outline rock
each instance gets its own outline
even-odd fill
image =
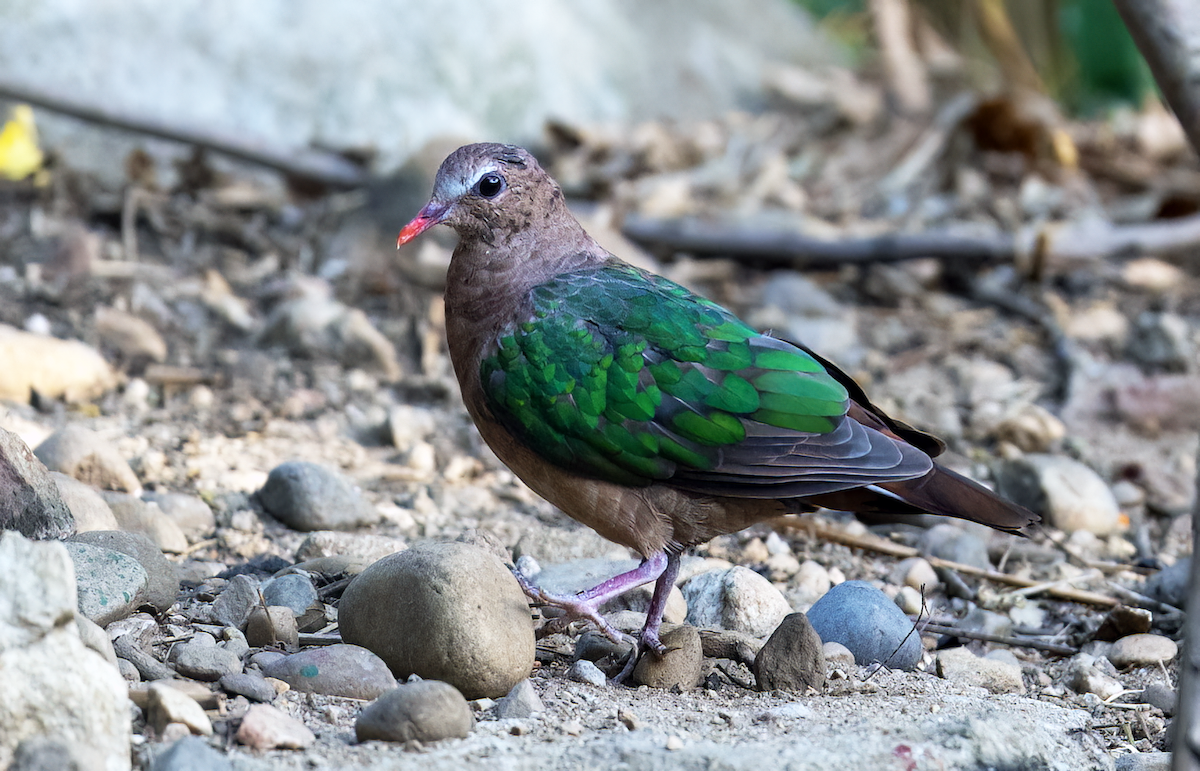
[[[352,529],[377,521],[378,516],[350,480],[341,474],[318,464],[301,461],[292,461],[277,466],[270,473],[266,483],[258,493],[259,499],[267,512],[295,530],[307,531]]]
[[[6,364],[0,371],[0,399],[28,403],[33,392],[44,398],[55,400],[62,399],[68,402],[81,402],[96,398],[118,384],[117,375],[99,353],[93,348],[77,341],[59,339],[46,335],[28,333],[0,323],[0,360]]]
[[[1011,634],[1013,623],[1009,616],[972,605],[967,613],[958,624],[964,629],[989,635],[1006,636]]]
[[[862,665],[880,662],[893,669],[912,670],[920,660],[923,651],[919,635],[913,632],[913,624],[901,610],[879,590],[864,581],[847,581],[834,587],[811,607],[807,614],[808,620],[823,642],[839,642],[853,653],[857,664]]]
[[[294,615],[302,617],[318,600],[317,592],[312,582],[307,576],[292,573],[265,580],[260,587],[263,597],[268,606],[281,606],[290,608]]]
[[[689,690],[700,685],[703,680],[702,665],[702,647],[699,632],[692,626],[680,625],[663,632],[659,638],[668,650],[662,657],[650,651],[640,658],[631,675],[632,682],[656,688]]]
[[[598,687],[604,687],[607,683],[607,677],[593,662],[586,659],[579,659],[571,663],[566,672],[566,676],[573,681],[585,683]]]
[[[1000,494],[1043,516],[1047,524],[1070,533],[1080,529],[1102,536],[1116,532],[1120,525],[1120,510],[1110,488],[1092,469],[1076,460],[1063,456],[1039,454],[1029,454],[1020,458],[1007,460],[1001,464],[996,474],[997,489]]]
[[[1148,633],[1151,629],[1152,615],[1149,610],[1122,605],[1118,605],[1109,611],[1093,636],[1095,640],[1113,642],[1128,635]]]
[[[119,552],[136,559],[147,573],[147,583],[143,598],[160,612],[165,612],[174,604],[179,587],[173,565],[147,537],[139,533],[103,531],[91,531],[72,536],[69,541],[79,543],[85,543]]]
[[[1145,593],[1154,599],[1180,609],[1185,609],[1187,602],[1191,555],[1180,559],[1173,564],[1163,569],[1146,583]]]
[[[187,736],[176,741],[168,748],[156,756],[149,771],[233,771],[233,766],[226,756],[212,747],[205,741],[195,736]]]
[[[797,702],[793,702],[772,707],[759,713],[755,717],[756,722],[779,722],[787,720],[809,719],[815,716],[815,712],[807,705]]]
[[[969,649],[959,647],[939,651],[937,655],[937,674],[947,680],[962,684],[982,687],[993,693],[1026,693],[1019,666],[1000,660],[976,657]]]
[[[147,492],[142,496],[146,502],[156,504],[166,517],[176,524],[190,543],[213,534],[217,525],[212,508],[199,497],[183,493],[167,492]]]
[[[121,529],[109,505],[95,488],[58,471],[49,472],[63,501],[70,510],[75,520],[75,531],[79,533],[95,531],[113,531]]]
[[[396,680],[382,659],[371,651],[357,645],[337,644],[307,649],[277,660],[263,667],[264,674],[286,682],[296,690],[365,700],[373,699],[396,687]]]
[[[832,587],[832,582],[829,572],[825,567],[813,560],[809,559],[801,563],[791,584],[795,589],[795,595],[793,599],[804,605],[810,605],[827,592]]]
[[[1176,690],[1166,683],[1156,682],[1146,686],[1140,697],[1141,703],[1149,704],[1159,709],[1168,717],[1174,716],[1177,707],[1178,697]]]
[[[193,734],[207,736],[213,733],[212,725],[203,708],[192,698],[178,689],[164,682],[154,682],[149,685],[147,716],[148,721],[160,734],[168,723],[183,723]]]
[[[596,629],[587,629],[577,638],[573,659],[578,660],[582,659],[594,662],[603,662],[606,658],[611,662],[621,661],[632,651],[632,643],[613,640],[603,633]],[[609,618],[611,624],[611,614]]]
[[[236,733],[237,742],[256,750],[280,749],[304,749],[315,743],[316,736],[300,721],[267,704],[256,704],[249,707]]]
[[[378,561],[355,578],[345,590],[339,608],[339,623],[344,641],[365,647],[379,655],[400,679],[416,674],[426,679],[441,679],[455,686],[468,699],[501,697],[531,672],[535,650],[533,630],[527,599],[512,575],[497,558],[481,548],[467,544],[426,542]]]
[[[72,564],[66,549],[59,543],[30,542],[16,532],[0,532],[0,692],[0,727],[0,766],[7,769],[19,744],[35,736],[71,737],[71,743],[85,749],[89,762],[102,764],[107,769],[130,769],[130,717],[126,685],[116,668],[82,642],[75,624],[65,623],[76,613],[77,601]]]
[[[932,592],[939,586],[939,580],[933,568],[927,560],[921,557],[911,557],[902,560],[895,565],[889,575],[888,581],[894,585],[911,587],[916,590],[924,590],[927,595]]]
[[[1104,659],[1095,659],[1087,654],[1080,653],[1076,655],[1070,664],[1068,670],[1070,686],[1079,693],[1091,693],[1104,700],[1114,697],[1124,691],[1123,685],[1114,677],[1102,671],[1095,663]]]
[[[106,491],[101,494],[115,516],[121,530],[143,534],[153,542],[161,551],[176,554],[185,552],[188,547],[188,541],[182,530],[169,518],[163,513],[156,503],[146,502],[135,496],[123,493]]]
[[[254,607],[246,624],[246,638],[249,644],[255,647],[266,647],[280,644],[290,649],[297,649],[299,641],[296,616],[291,609],[285,606],[269,606],[265,608]]]
[[[822,648],[827,670],[838,669],[846,670],[855,665],[855,661],[854,654],[845,646],[838,642],[831,641],[823,643]]]
[[[67,739],[36,736],[24,740],[16,747],[11,765],[7,766],[7,771],[90,771],[99,767],[89,756],[88,747]]]
[[[102,627],[130,615],[143,604],[148,604],[146,594],[149,578],[145,570],[135,558],[114,550],[85,543],[68,542],[64,543],[74,567],[79,612]]]
[[[901,586],[894,599],[895,604],[908,616],[917,616],[922,612],[924,601],[920,592],[910,586]]]
[[[1169,662],[1174,659],[1178,652],[1178,644],[1169,638],[1154,634],[1132,634],[1115,641],[1108,656],[1113,665],[1118,668],[1141,666],[1154,666],[1161,662]]]
[[[403,538],[363,533],[353,533],[324,530],[310,533],[302,543],[296,553],[296,561],[306,561],[326,557],[342,556],[351,557],[353,562],[361,565],[356,572],[386,556],[402,551],[407,548],[407,543]]]
[[[304,291],[305,295],[281,302],[270,314],[257,340],[260,345],[281,345],[294,354],[305,356],[330,357],[349,367],[363,366],[376,370],[389,382],[395,382],[402,373],[393,343],[375,328],[362,310],[345,305],[327,295],[328,286]]]
[[[819,692],[824,689],[826,664],[821,640],[803,613],[792,613],[785,617],[756,656],[753,667],[757,688],[761,691],[781,690],[804,692],[810,688]]]
[[[424,680],[396,687],[365,707],[355,723],[355,733],[358,741],[379,740],[397,742],[417,741],[423,743],[433,742],[451,738],[466,738],[474,728],[474,717],[466,700],[460,692],[450,684],[434,680]]]
[[[945,523],[936,525],[923,533],[917,546],[923,554],[985,569],[992,569],[988,556],[986,543],[980,538],[956,525]]]
[[[1032,403],[1024,403],[1017,406],[1001,419],[995,429],[996,436],[1001,441],[1010,443],[1025,453],[1043,453],[1052,449],[1062,441],[1066,434],[1066,428],[1062,421],[1043,407]]]
[[[47,469],[16,434],[0,428],[0,530],[14,530],[34,539],[55,539],[74,533],[77,527],[73,513],[65,502]]]
[[[1172,767],[1172,753],[1163,751],[1154,751],[1150,752],[1133,752],[1116,757],[1114,771],[1169,771]]]
[[[518,683],[509,693],[496,702],[495,712],[497,719],[515,719],[528,718],[545,710],[544,704],[528,678]]]
[[[167,345],[156,329],[146,321],[134,315],[106,306],[96,306],[94,320],[96,331],[105,345],[115,349],[126,362],[164,362],[167,356]]]
[[[1151,367],[1184,372],[1195,359],[1195,353],[1191,341],[1191,330],[1188,321],[1176,314],[1145,311],[1138,316],[1133,326],[1128,351],[1131,357],[1141,363]]]
[[[51,470],[58,471],[99,489],[122,491],[140,496],[142,488],[135,474],[115,446],[94,432],[76,424],[68,424],[44,440],[33,452]]]
[[[744,632],[755,637],[763,637],[775,629],[791,609],[783,595],[766,579],[745,567],[736,566],[730,569],[710,571],[697,576],[684,583],[683,591],[688,607],[687,623],[697,627],[715,627]]]
[[[251,672],[243,673],[239,672],[222,676],[219,681],[220,687],[228,693],[244,696],[252,701],[269,703],[274,700],[277,694],[274,688],[262,675]]]
[[[211,613],[213,620],[222,625],[237,628],[243,628],[253,610],[260,606],[259,589],[259,581],[251,576],[244,574],[239,574],[230,579],[213,603]]]
[[[206,682],[216,681],[226,675],[240,673],[242,669],[241,658],[234,652],[217,646],[210,636],[198,633],[191,641],[174,646],[168,659],[174,663],[179,673],[187,677]]]

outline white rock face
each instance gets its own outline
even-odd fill
[[[74,572],[66,547],[56,542],[33,542],[12,531],[0,534],[0,767],[7,767],[19,742],[30,737],[48,737],[80,747],[86,757],[103,759],[104,771],[125,771],[130,768],[130,722],[127,687],[116,667],[82,642],[75,620],[76,596]]]
[[[113,110],[255,140],[283,149],[319,144],[334,147],[373,147],[380,152],[380,168],[390,170],[434,136],[526,142],[539,140],[548,117],[587,123],[715,114],[738,106],[761,91],[764,66],[773,60],[799,64],[833,61],[838,55],[790,0],[759,0],[749,13],[741,4],[707,0],[556,2],[371,0],[349,4],[302,0],[182,0],[165,4],[151,0],[43,0],[0,5],[0,70],[12,81],[94,101]],[[102,166],[109,176],[120,173],[123,152],[113,152],[117,132],[104,135],[38,112],[43,137],[75,167]]]
[[[727,570],[714,570],[694,577],[682,586],[688,609],[687,622],[701,628],[722,628],[745,633],[753,637],[762,637],[771,633],[791,610],[787,600],[769,581],[753,571],[739,565]]]

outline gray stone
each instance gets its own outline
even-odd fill
[[[962,684],[982,687],[994,693],[1024,693],[1025,689],[1019,665],[996,659],[976,657],[969,649],[959,647],[940,651],[937,656],[937,674],[947,680]]]
[[[1173,564],[1165,568],[1147,582],[1145,591],[1151,598],[1183,610],[1186,606],[1190,571],[1191,555],[1180,559]]]
[[[207,636],[198,635],[191,641],[177,645],[172,649],[169,659],[175,664],[177,671],[187,677],[206,682],[216,681],[226,675],[242,672],[242,663],[240,657],[234,652],[217,646],[213,643],[200,642]]]
[[[1133,752],[1121,755],[1116,758],[1114,771],[1169,771],[1172,767],[1172,753],[1168,752],[1157,751],[1155,752]]]
[[[827,670],[838,669],[846,670],[855,665],[855,661],[854,654],[845,646],[838,642],[831,641],[823,643],[822,648]]]
[[[810,623],[824,642],[839,642],[851,651],[860,666],[878,662],[895,669],[910,670],[919,662],[923,651],[919,635],[914,631],[913,624],[901,610],[879,590],[864,581],[847,581],[834,587],[814,604],[807,614]]]
[[[183,723],[194,735],[211,735],[213,731],[212,725],[204,710],[196,700],[182,690],[164,681],[157,681],[149,684],[147,702],[147,720],[160,734],[169,723]]]
[[[1175,714],[1178,698],[1176,690],[1166,683],[1155,682],[1146,686],[1140,697],[1141,703],[1149,704],[1161,710],[1168,718]]]
[[[1173,371],[1186,371],[1190,363],[1195,362],[1195,353],[1191,341],[1191,327],[1187,320],[1176,314],[1145,311],[1138,315],[1133,326],[1129,344],[1129,353],[1136,360],[1148,366]]]
[[[147,602],[161,612],[168,610],[175,601],[179,586],[173,565],[151,541],[144,534],[116,531],[93,531],[78,534],[68,539],[73,542],[92,544],[125,554],[136,559],[146,571],[148,578],[145,596]]]
[[[607,683],[607,677],[594,663],[585,659],[580,659],[573,662],[566,671],[566,676],[573,681],[585,683],[598,687],[604,687]]]
[[[95,488],[58,471],[50,471],[50,475],[58,489],[63,501],[71,511],[76,523],[76,532],[103,531],[113,531],[121,529],[109,505]]]
[[[33,452],[49,469],[61,472],[101,490],[117,490],[139,495],[142,489],[139,481],[127,462],[113,444],[94,432],[77,424],[70,424],[60,429],[45,440]]]
[[[545,710],[544,705],[531,681],[527,678],[518,683],[509,693],[497,701],[495,707],[495,714],[498,719],[515,719],[528,718]]]
[[[318,464],[301,461],[293,461],[279,465],[272,470],[258,496],[265,510],[283,523],[296,530],[306,531],[351,529],[377,521],[378,516],[349,479],[342,474]]]
[[[145,501],[156,504],[166,517],[175,523],[190,541],[195,541],[208,536],[214,532],[216,525],[215,516],[211,507],[202,499],[197,496],[173,492],[148,492],[142,496]]]
[[[267,704],[256,704],[250,706],[243,718],[236,734],[237,742],[256,750],[282,749],[304,749],[312,745],[316,740],[315,735],[299,720]]]
[[[1122,692],[1124,688],[1121,682],[1097,665],[1103,663],[1105,659],[1097,659],[1085,653],[1075,655],[1068,666],[1069,686],[1079,693],[1091,693],[1103,700],[1111,698]]]
[[[281,606],[288,607],[295,616],[303,616],[318,600],[317,592],[311,580],[306,576],[298,574],[286,574],[268,580],[262,583],[261,588],[263,598],[268,606]]]
[[[149,578],[145,570],[135,558],[114,550],[85,543],[69,542],[64,544],[74,566],[79,612],[102,627],[114,621],[127,617],[143,604],[148,604],[146,594]]]
[[[399,679],[415,674],[427,679],[441,679],[457,687],[467,699],[500,698],[530,673],[534,661],[535,645],[527,598],[510,572],[490,552],[469,544],[426,542],[380,560],[356,577],[344,592],[339,609],[339,623],[344,641],[364,646],[381,656]]]
[[[103,491],[101,494],[110,507],[122,531],[143,533],[162,551],[176,554],[186,552],[188,545],[187,538],[176,524],[163,513],[156,503],[146,502],[133,495],[112,491]]]
[[[683,593],[688,606],[687,623],[701,628],[714,627],[744,632],[754,637],[762,637],[774,630],[791,609],[783,595],[766,579],[746,567],[736,566],[725,570],[712,570],[694,577],[683,584]]]
[[[1174,659],[1178,652],[1178,644],[1164,636],[1149,633],[1128,635],[1114,642],[1108,658],[1116,668],[1123,668],[1141,666],[1156,666],[1161,662],[1167,663]]]
[[[16,434],[0,428],[0,530],[14,530],[34,539],[49,539],[60,538],[76,531],[76,525],[71,511],[63,500],[56,485],[43,464]]]
[[[237,628],[244,627],[252,611],[261,604],[258,591],[260,582],[251,576],[244,574],[239,574],[230,579],[213,603],[211,613],[213,620],[222,625]]]
[[[246,625],[246,639],[249,644],[258,647],[281,645],[294,650],[299,642],[296,616],[290,608],[282,606],[253,607]]]
[[[18,744],[37,736],[71,737],[71,744],[86,748],[86,758],[113,770],[130,768],[130,717],[126,684],[115,667],[83,643],[73,622],[77,603],[71,560],[63,544],[31,542],[16,532],[0,532],[0,692],[0,768],[8,768]]]
[[[822,642],[804,613],[794,613],[787,615],[768,639],[756,657],[753,666],[757,688],[761,691],[780,690],[803,692],[811,688],[819,692],[825,687],[826,667]]]
[[[474,717],[466,700],[460,692],[448,683],[432,680],[424,680],[400,686],[383,695],[365,708],[356,720],[355,729],[357,741],[377,740],[399,742],[418,741],[424,743],[468,736],[474,727]]]
[[[1091,468],[1076,460],[1063,456],[1043,454],[1030,454],[1001,463],[996,473],[997,490],[1000,494],[1043,516],[1047,524],[1067,532],[1086,530],[1097,535],[1109,535],[1118,529],[1120,521],[1120,509],[1110,488]]]
[[[272,685],[268,683],[262,675],[250,672],[244,673],[239,673],[223,675],[219,681],[220,687],[228,693],[245,696],[249,700],[259,702],[271,702],[276,698],[277,693]]]
[[[120,659],[116,656],[113,644],[109,636],[103,628],[81,614],[75,614],[75,622],[80,634],[80,638],[88,648],[98,653],[114,666],[119,666]]]
[[[667,651],[661,656],[649,651],[641,656],[630,677],[634,683],[655,688],[689,690],[700,685],[703,679],[702,666],[703,661],[702,648],[699,632],[693,626],[679,625],[662,632],[660,638]]]
[[[205,740],[193,735],[181,738],[156,756],[149,771],[233,771],[233,766],[226,756],[208,744]]]
[[[350,644],[337,644],[307,649],[275,661],[263,667],[264,674],[289,683],[295,690],[367,700],[373,699],[396,687],[396,680],[382,659],[365,648]]]
[[[92,771],[100,767],[91,757],[87,747],[63,738],[54,738],[46,736],[36,736],[23,740],[17,747],[7,771]]]
[[[922,533],[918,546],[922,554],[991,570],[986,544],[982,539],[954,524],[941,523]]]
[[[316,531],[309,534],[301,544],[296,553],[296,561],[304,561],[327,557],[343,556],[351,558],[355,564],[361,565],[357,572],[385,556],[402,551],[407,548],[407,543],[403,538],[364,533],[329,531]]]

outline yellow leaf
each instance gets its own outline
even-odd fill
[[[0,176],[12,180],[22,180],[40,169],[44,159],[43,153],[38,146],[37,133],[32,109],[27,105],[18,105],[12,111],[11,118],[0,130]]]

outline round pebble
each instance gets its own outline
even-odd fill
[[[913,624],[903,612],[877,588],[863,581],[848,581],[834,587],[813,605],[806,616],[823,642],[839,642],[852,652],[858,665],[880,662],[893,669],[912,670],[920,660],[923,650],[919,635],[913,631]]]
[[[599,687],[605,686],[607,682],[607,677],[593,662],[586,659],[580,659],[573,662],[566,672],[566,676],[573,681],[585,683]]]
[[[183,493],[169,492],[149,492],[142,496],[144,500],[157,504],[166,517],[175,523],[191,542],[208,536],[214,532],[216,527],[215,515],[211,507],[200,497]]]
[[[145,570],[136,559],[120,552],[87,543],[65,542],[65,546],[74,565],[79,611],[85,616],[102,627],[112,622],[129,616],[144,600],[144,595],[149,579]]]
[[[290,608],[294,615],[301,616],[318,601],[317,592],[312,582],[307,576],[291,573],[264,581],[260,588],[267,606],[282,606]]]
[[[921,557],[911,557],[900,561],[893,568],[889,575],[889,583],[900,586],[905,586],[919,591],[923,589],[927,594],[935,590],[939,584],[939,580],[935,571],[928,561]]]
[[[303,749],[314,743],[316,739],[315,735],[300,721],[267,704],[256,704],[251,706],[244,716],[236,734],[236,738],[238,742],[253,749],[263,750],[280,748],[285,749]]]
[[[144,534],[118,531],[91,531],[77,534],[68,540],[75,542],[92,544],[125,554],[137,560],[146,571],[148,578],[144,599],[161,612],[166,612],[175,601],[179,586],[174,566],[152,542]]]
[[[991,569],[986,543],[980,538],[956,525],[944,523],[934,526],[922,534],[919,543],[919,549],[923,554],[984,569]]]
[[[770,636],[755,658],[753,668],[757,688],[761,691],[781,690],[803,692],[810,688],[820,692],[825,685],[826,667],[822,642],[804,613],[794,613],[787,616]]]
[[[701,639],[698,630],[691,626],[680,625],[661,633],[660,640],[668,650],[661,656],[649,651],[641,656],[630,677],[637,684],[666,689],[678,688],[685,690],[697,687],[703,681],[702,666],[703,660]]]
[[[245,696],[249,700],[259,702],[271,702],[277,695],[273,686],[267,682],[264,677],[256,673],[239,673],[223,675],[219,681],[220,687],[228,693]]]
[[[1178,644],[1169,638],[1159,635],[1146,633],[1129,635],[1114,642],[1108,656],[1113,665],[1119,668],[1142,666],[1154,666],[1161,662],[1169,662],[1178,654]]]
[[[283,606],[268,606],[264,608],[260,606],[252,610],[246,625],[246,641],[254,647],[266,647],[280,644],[291,649],[298,647],[298,631],[296,617],[291,608]]]
[[[187,550],[188,544],[187,539],[180,528],[161,511],[157,504],[144,501],[133,495],[121,492],[105,491],[100,494],[109,506],[121,529],[128,532],[137,532],[146,535],[160,550],[170,553],[181,553]]]
[[[296,690],[366,700],[373,699],[396,687],[396,679],[381,658],[363,647],[346,643],[306,649],[300,652],[277,660],[263,667],[264,674],[286,682]]]
[[[968,649],[960,647],[947,649],[939,652],[937,658],[937,674],[946,680],[968,685],[982,687],[994,693],[1025,693],[1025,687],[1022,679],[1020,666],[1009,662],[995,659],[977,657]]]
[[[497,719],[518,719],[530,717],[545,710],[544,705],[531,681],[527,678],[519,683],[506,695],[497,701],[495,706]]]
[[[682,587],[688,607],[687,623],[700,628],[715,627],[744,632],[755,637],[762,637],[774,630],[791,609],[786,599],[767,579],[745,567],[737,566],[729,569],[709,571],[691,579]]]
[[[258,497],[266,511],[291,528],[302,531],[331,530],[348,530],[377,521],[378,517],[371,506],[364,500],[358,488],[344,475],[318,464],[301,461],[294,461],[279,465],[271,471],[265,484],[258,492]]]
[[[94,432],[77,424],[68,424],[51,435],[38,446],[34,453],[50,470],[59,471],[94,487],[104,490],[118,490],[140,495],[142,487],[128,463],[113,444]]]
[[[826,664],[828,670],[835,669],[839,669],[846,670],[855,665],[854,654],[845,646],[838,642],[830,641],[822,643],[823,654]]]
[[[397,742],[417,741],[427,743],[452,738],[465,738],[474,729],[474,717],[465,697],[449,683],[433,680],[423,680],[418,682],[402,685],[385,694],[363,709],[355,724],[355,731],[358,741],[378,740]]]
[[[198,635],[191,641],[176,646],[171,650],[170,658],[179,673],[193,679],[208,682],[219,680],[224,675],[242,672],[242,663],[240,657],[234,652],[217,646],[209,635]]]
[[[400,679],[416,674],[426,679],[443,680],[455,686],[468,699],[501,697],[529,675],[534,662],[535,644],[528,601],[514,577],[495,556],[478,546],[457,542],[426,542],[376,562],[354,579],[344,592],[339,609],[339,623],[344,641],[368,648],[380,656]]]

